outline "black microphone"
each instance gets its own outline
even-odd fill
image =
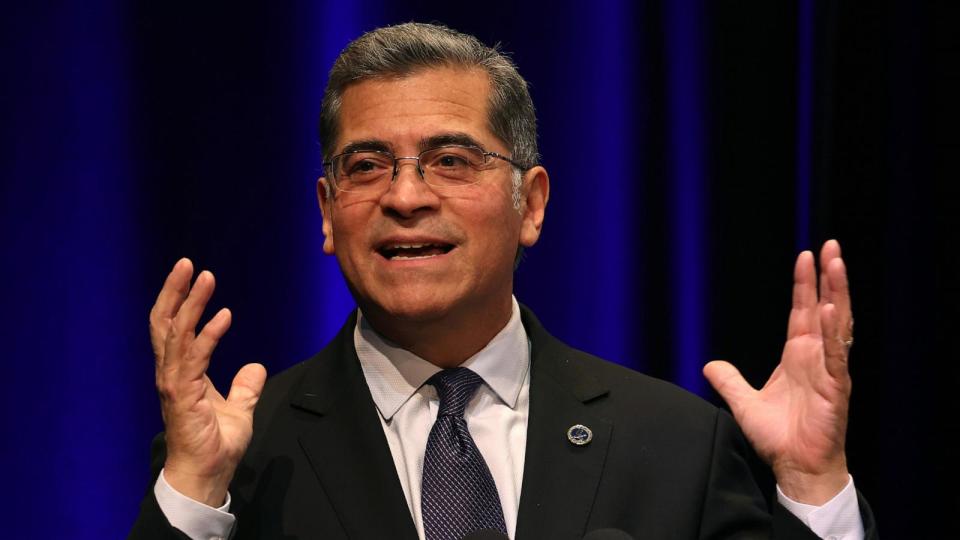
[[[498,531],[488,529],[473,532],[464,537],[463,540],[509,540],[508,536]]]
[[[583,538],[583,540],[635,540],[632,536],[622,530],[609,528],[597,529],[586,534]]]

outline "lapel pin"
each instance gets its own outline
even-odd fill
[[[591,442],[593,437],[592,431],[587,427],[581,424],[577,424],[570,427],[567,432],[567,439],[573,444],[577,446],[583,446]]]

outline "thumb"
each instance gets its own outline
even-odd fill
[[[704,365],[703,374],[714,388],[729,405],[735,416],[748,399],[756,392],[744,378],[736,367],[725,361],[716,360]]]
[[[258,363],[251,363],[242,367],[234,378],[227,399],[227,403],[251,414],[259,398],[265,383],[267,374],[264,366]]]

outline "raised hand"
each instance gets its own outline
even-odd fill
[[[819,298],[813,254],[809,251],[799,254],[794,271],[793,303],[789,318],[787,338],[780,363],[762,389],[756,390],[746,382],[735,367],[724,361],[711,362],[704,367],[704,375],[729,405],[740,427],[759,455],[771,465],[780,487],[789,498],[809,504],[821,505],[841,491],[848,481],[845,451],[845,443],[851,382],[848,370],[848,355],[852,340],[853,323],[846,271],[837,241],[831,240],[824,244],[820,256]]]
[[[236,374],[226,400],[214,387],[206,373],[212,352],[231,324],[231,312],[224,307],[196,334],[196,327],[215,286],[213,273],[201,271],[191,289],[190,282],[194,270],[191,261],[184,258],[177,262],[168,277],[150,313],[150,335],[156,362],[156,382],[160,397],[167,448],[164,476],[168,483],[180,493],[211,506],[222,505],[235,470],[251,439],[253,423],[253,411],[266,380],[266,369],[260,364],[247,364]]]

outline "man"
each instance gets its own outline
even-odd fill
[[[703,372],[730,405],[738,423],[759,454],[772,466],[781,493],[771,518],[745,463],[743,439],[729,416],[681,390],[569,348],[550,336],[512,297],[513,267],[520,250],[538,241],[549,196],[548,172],[537,164],[535,118],[526,85],[508,59],[473,38],[442,27],[414,23],[378,29],[349,44],[332,69],[321,112],[325,176],[318,183],[326,253],[335,255],[359,308],[324,352],[266,381],[265,368],[254,363],[241,368],[224,400],[205,375],[213,350],[230,325],[230,312],[223,308],[196,335],[193,331],[215,287],[212,273],[201,272],[191,288],[192,264],[184,258],[173,267],[150,315],[165,433],[156,443],[155,464],[159,475],[130,537],[141,538],[289,538],[458,538],[486,528],[514,538],[578,538],[597,529],[617,529],[638,538],[817,538],[803,523],[821,535],[876,536],[868,508],[859,502],[846,467],[844,445],[850,384],[846,363],[852,328],[845,270],[836,241],[822,247],[819,296],[812,253],[801,253],[795,269],[794,303],[782,361],[763,390],[755,391],[725,362],[708,363]]]

